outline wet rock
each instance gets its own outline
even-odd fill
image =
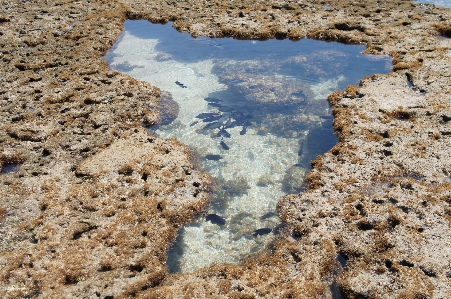
[[[282,180],[282,187],[284,192],[287,193],[293,194],[294,193],[298,193],[302,190],[306,173],[307,173],[307,169],[306,169],[301,166],[292,166],[286,171]]]
[[[157,124],[158,125],[168,125],[172,122],[178,117],[179,113],[179,107],[178,103],[174,100],[173,100],[172,96],[169,92],[165,91],[160,91],[160,101],[158,105],[159,107],[159,111],[160,119]]]

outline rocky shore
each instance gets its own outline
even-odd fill
[[[451,298],[451,207],[451,10],[404,0],[378,1],[192,1],[2,1],[0,15],[0,289],[1,298],[337,298],[339,292],[343,298]],[[301,194],[285,196],[279,200],[278,215],[287,225],[278,238],[266,251],[237,264],[217,264],[190,274],[168,274],[165,263],[167,250],[175,239],[178,230],[208,208],[210,178],[199,170],[188,148],[176,140],[165,140],[150,135],[142,126],[157,123],[160,91],[150,85],[109,69],[102,57],[118,37],[125,19],[144,19],[161,23],[172,21],[176,29],[197,36],[232,37],[244,39],[293,39],[310,38],[366,45],[368,53],[389,54],[393,57],[393,73],[362,78],[360,86],[351,86],[328,96],[334,111],[334,129],[340,141],[336,146],[312,162],[313,169],[306,177],[307,190]]]

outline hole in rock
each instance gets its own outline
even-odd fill
[[[334,146],[337,140],[332,127],[333,117],[326,97],[335,90],[344,90],[349,84],[357,84],[361,78],[377,73],[386,73],[392,70],[389,56],[373,56],[360,54],[366,47],[304,39],[297,42],[286,40],[253,41],[228,38],[217,39],[205,37],[194,38],[176,31],[169,25],[158,25],[143,21],[125,21],[123,34],[104,58],[111,68],[147,82],[163,91],[167,104],[162,105],[165,121],[152,126],[153,134],[163,138],[176,138],[197,151],[202,168],[211,175],[215,183],[210,197],[212,202],[207,214],[218,214],[228,220],[225,225],[219,226],[200,218],[196,224],[184,226],[168,254],[168,264],[171,272],[190,272],[212,263],[237,262],[248,254],[262,249],[275,238],[273,233],[255,238],[252,233],[261,228],[274,229],[281,223],[278,217],[261,217],[270,211],[275,211],[277,200],[287,193],[298,193],[303,190],[305,174],[311,169],[310,162]],[[199,190],[191,195],[197,196]]]
[[[141,271],[145,268],[143,266],[139,265],[130,265],[129,268],[130,271],[135,272],[135,271],[138,272],[143,272]]]
[[[430,277],[436,277],[436,274],[433,269],[428,268],[423,266],[420,266],[420,268],[423,272],[426,275]]]
[[[408,268],[414,267],[414,264],[405,260],[402,260],[399,264],[402,266],[410,267]]]
[[[141,178],[142,178],[143,181],[147,181],[148,175],[147,173],[143,173]]]
[[[42,156],[45,157],[49,156],[51,153],[51,151],[45,148],[44,148],[42,152]]]
[[[386,260],[385,262],[385,266],[389,269],[391,268],[393,264],[390,260]]]
[[[370,230],[374,229],[374,226],[370,223],[366,221],[362,221],[357,223],[357,226],[359,230],[364,230],[362,231]]]

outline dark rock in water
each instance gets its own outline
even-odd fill
[[[217,161],[221,159],[222,157],[220,155],[212,154],[208,154],[210,155],[206,155],[205,158],[208,160],[212,160]]]
[[[254,231],[253,236],[255,237],[268,234],[273,230],[270,228],[260,228],[262,229],[258,229]]]
[[[177,102],[173,99],[172,94],[166,91],[160,91],[160,100],[158,109],[160,114],[160,119],[158,123],[157,124],[158,126],[163,125],[167,125],[171,123],[178,117],[179,111],[179,106]]]
[[[210,103],[218,103],[222,101],[222,100],[215,98],[208,97],[204,99],[206,101]]]
[[[229,133],[224,129],[222,129],[218,132],[217,137],[223,137],[221,136],[228,138],[232,137],[231,136],[230,133]]]
[[[223,149],[225,150],[229,150],[229,148],[225,142],[221,140],[220,144]]]
[[[260,219],[264,220],[265,219],[271,218],[272,217],[277,216],[275,212],[269,212],[265,214],[260,217]]]
[[[224,225],[226,222],[226,220],[222,217],[216,214],[210,214],[206,216],[206,221],[209,221],[214,224],[220,225]]]

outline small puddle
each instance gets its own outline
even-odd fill
[[[15,173],[19,171],[20,167],[20,164],[14,163],[9,163],[1,165],[1,171],[0,173],[3,174]]]
[[[277,233],[280,223],[275,211],[278,199],[286,193],[301,193],[305,174],[310,168],[310,161],[334,146],[338,140],[333,132],[331,110],[326,99],[331,92],[344,89],[348,84],[355,84],[366,75],[390,72],[392,63],[389,57],[363,55],[364,46],[353,46],[305,39],[297,42],[287,40],[245,41],[228,38],[214,39],[203,37],[195,38],[178,32],[169,25],[155,25],[145,21],[126,21],[124,33],[104,58],[112,69],[126,73],[137,79],[146,81],[163,90],[163,122],[151,128],[159,137],[176,138],[196,150],[203,168],[213,177],[214,187],[211,206],[207,217],[183,228],[168,255],[168,264],[172,272],[190,272],[212,263],[235,262],[265,247]]]

